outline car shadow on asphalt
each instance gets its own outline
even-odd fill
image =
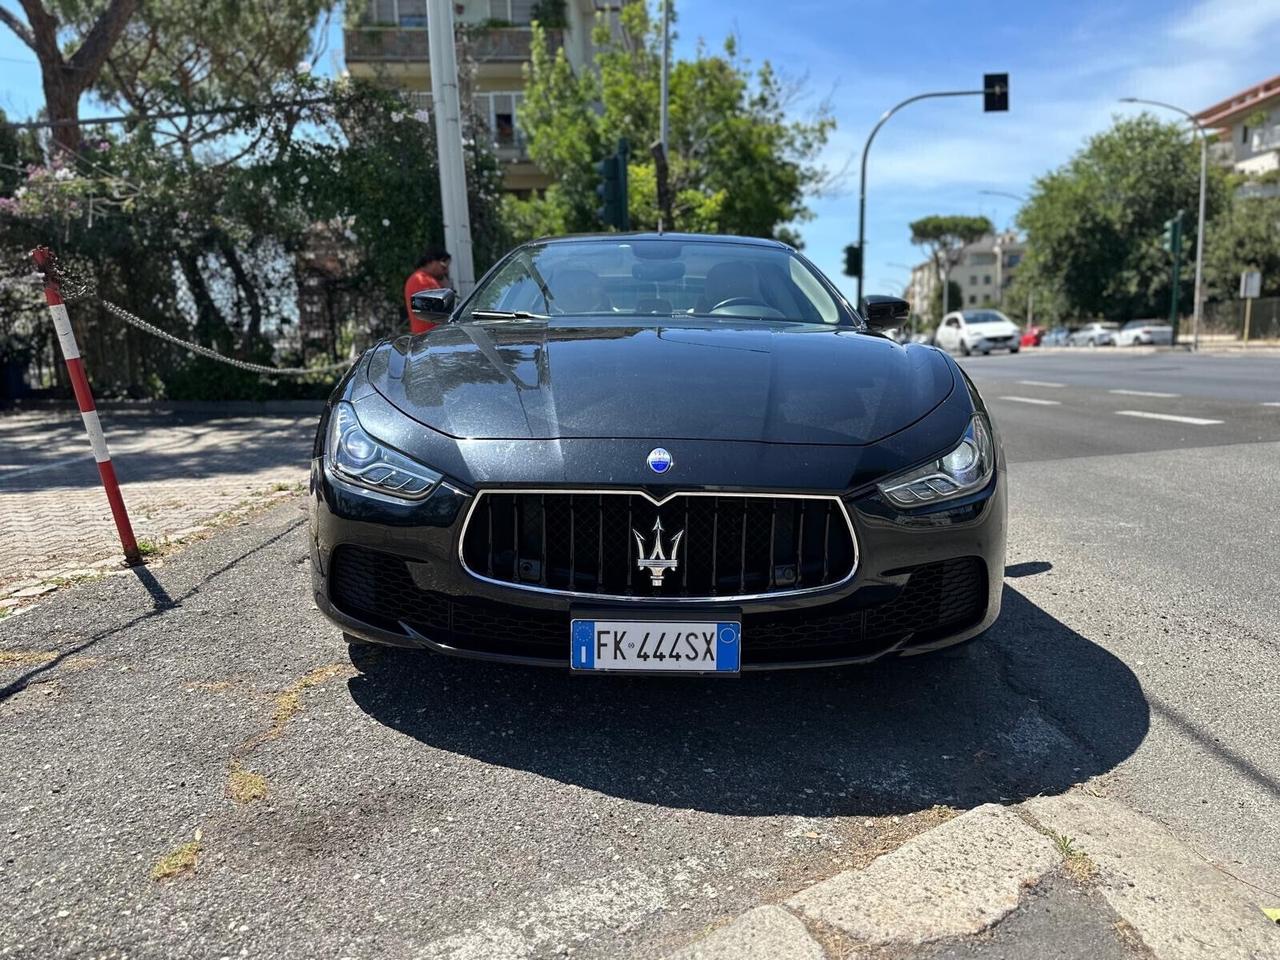
[[[348,683],[358,708],[383,724],[432,747],[638,802],[733,815],[873,815],[910,812],[943,803],[961,808],[1062,792],[1074,784],[1109,771],[1133,753],[1148,732],[1150,712],[1137,678],[1123,662],[1006,586],[1001,619],[980,640],[938,655],[889,661],[859,668],[743,675],[739,678],[576,676],[544,669],[512,667],[360,645],[350,650],[359,674]]]

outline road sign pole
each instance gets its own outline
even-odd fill
[[[1173,223],[1172,248],[1172,255],[1173,259],[1172,276],[1171,309],[1172,344],[1177,346],[1179,331],[1179,317],[1178,313],[1182,236],[1182,224],[1183,214],[1180,210]]]
[[[66,308],[61,296],[54,255],[47,247],[41,246],[32,251],[32,256],[43,277],[44,292],[73,389],[117,530],[126,561],[137,564],[141,557],[110,457],[105,438]]]

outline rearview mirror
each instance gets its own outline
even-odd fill
[[[860,312],[870,329],[878,331],[899,326],[910,316],[910,306],[908,302],[898,297],[879,295],[867,295],[862,298]]]
[[[436,322],[440,322],[448,318],[452,313],[456,305],[457,299],[456,291],[449,288],[439,288],[420,291],[411,295],[410,300],[411,309],[417,314],[426,319]]]

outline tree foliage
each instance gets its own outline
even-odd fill
[[[315,20],[333,6],[332,0],[284,0],[272,6],[233,0],[149,0],[117,47],[97,92],[109,102],[140,113],[231,105],[233,111],[174,123],[146,120],[87,137],[75,151],[41,152],[36,141],[0,140],[0,154],[21,172],[6,169],[0,182],[0,260],[19,265],[35,243],[52,243],[71,272],[103,296],[165,329],[242,358],[281,364],[321,364],[339,359],[350,346],[399,328],[402,283],[424,247],[443,240],[435,138],[425,116],[415,115],[399,96],[376,86],[314,77],[306,67],[319,53],[308,46]],[[85,299],[72,307],[100,390],[185,396],[262,396],[292,389],[288,380],[276,385],[150,341]],[[477,268],[485,269],[508,245],[498,214],[499,170],[482,137],[471,136],[466,158]],[[319,354],[300,333],[302,321],[320,309],[330,329]],[[78,29],[92,29],[94,7],[77,11],[64,0],[69,45],[75,47]]]
[[[1205,282],[1207,299],[1230,299],[1238,296],[1240,275],[1245,271],[1256,270],[1262,273],[1262,296],[1280,296],[1280,197],[1255,198],[1237,197],[1226,211],[1210,222],[1205,244]]]
[[[1188,139],[1185,124],[1163,123],[1148,114],[1116,121],[1108,130],[1094,136],[1068,163],[1036,181],[1031,198],[1017,216],[1028,242],[1028,254],[1019,267],[1019,289],[1035,291],[1037,313],[1063,320],[1099,317],[1117,321],[1167,314],[1171,282],[1170,255],[1161,247],[1162,225],[1180,209],[1185,210],[1183,255],[1184,303],[1191,304],[1200,164],[1200,145]],[[1228,202],[1225,178],[1218,168],[1210,168],[1206,211],[1210,221]]]
[[[986,216],[932,215],[913,222],[909,225],[912,243],[924,248],[935,267],[937,284],[929,307],[935,320],[944,314],[942,296],[944,280],[958,263],[963,247],[993,232],[993,225]],[[958,309],[963,303],[963,295],[957,295],[958,285],[951,283],[948,289],[947,309]]]
[[[712,55],[700,48],[697,58],[673,62],[670,74],[670,140],[668,153],[674,222],[666,228],[794,238],[789,225],[808,218],[805,195],[821,187],[825,176],[815,160],[833,125],[825,105],[819,105],[809,119],[789,120],[787,114],[799,97],[801,87],[783,82],[767,62],[753,73],[728,40],[721,54]],[[543,170],[554,171],[558,181],[534,198],[508,200],[509,221],[518,237],[599,229],[596,164],[625,137],[631,145],[629,211],[633,229],[652,229],[658,224],[657,179],[649,146],[658,139],[661,24],[642,3],[623,4],[615,30],[600,19],[595,29],[595,69],[574,71],[562,49],[549,51],[545,31],[535,25],[532,58],[519,122],[528,139],[530,156]]]

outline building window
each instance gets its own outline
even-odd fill
[[[503,21],[516,25],[527,25],[531,22],[532,8],[534,0],[488,0],[489,19]]]
[[[516,119],[518,108],[523,99],[523,94],[519,92],[478,93],[475,98],[475,109],[481,120],[491,132],[497,147],[519,147],[522,141],[517,128]]]
[[[983,275],[983,285],[991,285],[991,275]]]
[[[382,26],[393,26],[422,28],[427,26],[426,0],[372,0],[365,8],[362,20],[367,24]]]
[[[1249,137],[1249,126],[1246,124],[1242,124],[1241,131],[1241,144],[1247,144]]]
[[[970,286],[977,285],[978,280],[976,275],[970,275]]]
[[[976,304],[977,300],[976,295],[970,294],[969,297],[969,304],[972,305]]]

